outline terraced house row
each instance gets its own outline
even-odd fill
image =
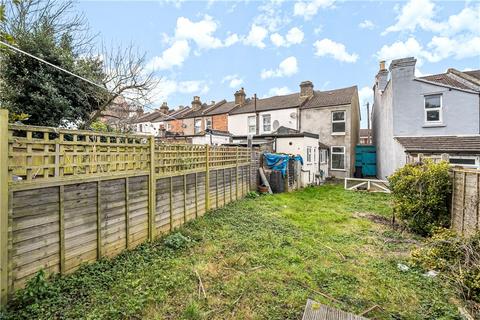
[[[160,109],[137,118],[134,126],[136,131],[154,135],[162,139],[202,144],[220,145],[225,144],[252,145],[263,150],[301,155],[304,160],[302,170],[306,172],[305,184],[330,176],[342,178],[354,175],[355,147],[359,140],[360,110],[357,86],[325,91],[314,90],[314,85],[310,80],[300,83],[298,92],[286,95],[259,98],[255,95],[248,97],[245,89],[241,88],[233,94],[233,99],[206,103],[198,96],[194,96],[190,106],[170,109],[165,102]]]

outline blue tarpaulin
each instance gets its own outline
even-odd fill
[[[299,161],[303,166],[303,160],[301,156],[300,155],[292,156],[285,154],[264,153],[264,157],[267,165],[270,169],[274,170],[281,171],[283,176],[285,176],[289,159],[293,159],[295,161]]]

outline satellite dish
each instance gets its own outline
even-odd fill
[[[297,117],[297,113],[296,112],[292,112],[290,115],[290,116],[292,119],[296,119]]]
[[[188,126],[186,124],[182,124],[182,128],[186,128]]]
[[[273,130],[277,130],[279,127],[279,121],[278,120],[274,120],[273,125]]]

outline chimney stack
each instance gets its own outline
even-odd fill
[[[397,81],[407,80],[408,81],[413,80],[415,76],[415,69],[416,59],[413,57],[406,57],[408,58],[397,59],[392,61],[389,68],[391,74],[391,78]]]
[[[198,110],[200,109],[202,104],[200,100],[200,97],[199,96],[195,96],[194,95],[193,100],[191,103],[193,112],[194,111]]]
[[[383,59],[379,64],[379,70],[376,76],[376,86],[380,91],[384,91],[386,87],[388,80],[388,75],[389,73],[385,66],[385,62]]]
[[[234,95],[235,97],[235,104],[240,106],[245,104],[246,96],[243,86],[240,90],[236,91]]]
[[[169,108],[167,102],[163,102],[161,107],[160,108],[160,112],[164,114],[168,114],[169,110]]]
[[[308,98],[312,97],[314,93],[314,89],[313,91],[314,86],[312,82],[310,81],[304,81],[300,83],[300,97],[301,99]]]

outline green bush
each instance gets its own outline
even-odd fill
[[[449,166],[447,162],[434,163],[428,160],[422,163],[408,164],[396,171],[389,179],[394,201],[394,213],[402,219],[412,231],[422,235],[430,235],[432,231],[435,227],[447,227],[449,224],[449,214],[447,206],[447,200],[451,191],[451,183],[449,175]]]
[[[411,252],[411,259],[414,264],[428,270],[435,270],[443,272],[447,279],[453,283],[465,300],[470,300],[476,303],[480,303],[480,232],[473,236],[465,237],[457,235],[454,231],[446,229],[436,229],[431,238],[429,238],[424,246],[416,249]]]
[[[192,241],[193,240],[179,232],[177,232],[167,236],[164,241],[165,246],[171,249],[175,250],[179,250],[185,248],[186,248],[191,245]]]

